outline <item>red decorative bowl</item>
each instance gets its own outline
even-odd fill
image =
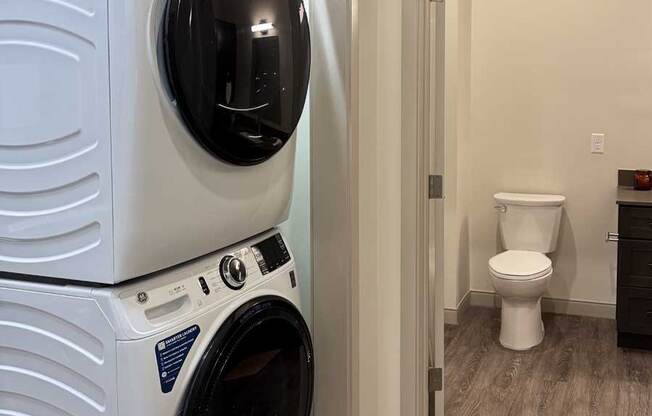
[[[652,190],[652,172],[647,170],[636,170],[634,177],[634,190],[648,191]]]

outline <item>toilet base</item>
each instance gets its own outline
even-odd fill
[[[521,351],[528,350],[539,345],[543,340],[545,332],[541,311],[541,299],[536,300],[520,298],[507,298],[503,297],[502,302],[500,342],[504,347],[513,350]]]

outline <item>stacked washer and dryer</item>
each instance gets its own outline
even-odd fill
[[[264,415],[305,416],[310,413],[313,387],[313,357],[309,331],[303,319],[293,254],[276,226],[287,218],[293,182],[295,143],[293,135],[305,103],[310,71],[310,36],[306,12],[300,0],[6,0],[0,9],[0,414],[52,416],[141,416]]]

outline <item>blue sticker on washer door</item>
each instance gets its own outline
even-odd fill
[[[159,376],[162,392],[167,393],[171,392],[184,363],[192,347],[200,332],[199,326],[195,325],[157,343],[155,350],[159,373]]]

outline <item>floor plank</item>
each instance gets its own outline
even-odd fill
[[[617,349],[615,321],[582,317],[544,314],[546,335],[541,345],[527,352],[515,352],[503,348],[498,341],[500,326],[500,311],[495,309],[469,308],[458,326],[445,326],[445,416],[468,416],[472,415],[497,416],[541,416],[546,415],[591,416],[614,415],[641,416],[652,415],[652,353]]]

